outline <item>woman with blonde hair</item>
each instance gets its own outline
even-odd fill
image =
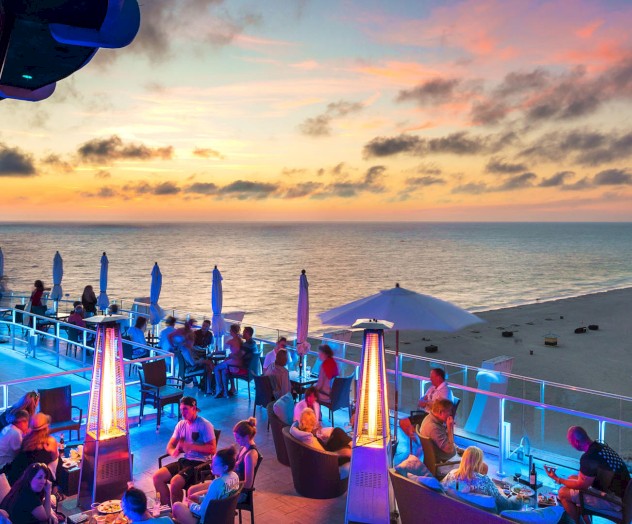
[[[0,430],[7,426],[9,424],[13,423],[13,418],[16,413],[21,410],[24,410],[28,412],[30,417],[33,417],[39,404],[39,394],[35,391],[31,391],[26,393],[4,412],[0,416]]]
[[[290,434],[307,445],[316,449],[333,452],[344,458],[351,458],[351,438],[340,428],[321,428],[319,422],[313,409],[309,408],[305,408],[301,413],[298,420],[290,428]]]
[[[471,446],[464,451],[459,467],[450,471],[442,481],[443,485],[461,492],[466,492],[494,497],[498,513],[505,510],[512,509],[518,509],[521,505],[520,501],[515,497],[507,498],[501,493],[493,482],[487,475],[488,467],[483,460],[484,456],[483,452],[479,447]]]

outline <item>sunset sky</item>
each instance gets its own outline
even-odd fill
[[[100,50],[90,64],[59,84],[52,98],[35,104],[10,100],[0,101],[0,182],[2,189],[0,220],[74,220],[85,221],[144,220],[195,221],[218,220],[497,220],[632,221],[632,2],[621,0],[563,0],[559,1],[483,0],[451,1],[353,0],[143,0],[141,30],[131,46],[116,51]]]

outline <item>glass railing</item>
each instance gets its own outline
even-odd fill
[[[614,449],[619,450],[628,464],[632,466],[632,398],[624,396],[561,384],[412,354],[400,353],[399,360],[400,377],[394,377],[395,357],[393,350],[387,350],[389,389],[389,407],[394,405],[393,395],[395,380],[399,382],[399,416],[405,416],[416,408],[418,400],[429,387],[430,368],[437,367],[444,369],[454,393],[461,400],[456,416],[457,434],[495,448],[499,454],[500,463],[516,456],[515,451],[523,437],[528,437],[532,453],[541,460],[576,468],[578,455],[566,441],[566,429],[572,425],[582,425],[593,438],[607,441]],[[333,348],[343,375],[357,374],[362,346],[350,341],[349,331],[333,339],[319,334],[310,334],[309,340],[314,351],[321,343],[329,343]],[[295,334],[291,332],[245,323],[256,328],[256,341],[264,354],[282,335],[293,341]],[[123,300],[118,302],[121,314],[146,315],[136,302]],[[52,319],[55,325],[53,339],[59,343],[67,340],[62,335],[65,323]],[[201,321],[205,315],[164,309],[183,321],[188,315]],[[37,314],[30,328],[31,333],[48,335],[37,327]],[[312,366],[317,356],[312,350],[307,357],[307,364]],[[155,326],[157,333],[162,326]]]

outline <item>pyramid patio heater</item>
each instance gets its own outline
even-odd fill
[[[382,321],[363,319],[357,321],[353,328],[364,328],[363,347],[357,388],[355,420],[345,522],[349,524],[353,523],[374,524],[389,524],[393,503],[388,474],[390,451],[390,435],[384,343],[384,329],[391,329],[392,323]]]
[[[97,336],[96,340],[86,433],[80,476],[78,500],[78,506],[84,509],[89,509],[92,503],[121,498],[131,478],[132,469],[127,411],[121,334],[118,322],[128,319],[118,314],[108,316],[95,316],[85,320],[96,325]]]

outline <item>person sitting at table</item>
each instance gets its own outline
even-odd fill
[[[81,302],[87,317],[96,315],[97,311],[97,298],[92,285],[86,285],[82,293]]]
[[[29,417],[33,417],[39,404],[39,394],[35,391],[31,391],[26,393],[11,406],[4,411],[0,416],[0,430],[7,426],[19,410],[25,410],[29,413]]]
[[[277,353],[281,350],[286,350],[287,342],[287,337],[280,337],[277,342],[273,349],[266,356],[264,360],[263,366],[264,370],[271,366],[275,362]]]
[[[207,350],[213,342],[213,334],[210,329],[211,325],[211,320],[205,319],[202,324],[201,328],[194,332],[194,348],[196,351],[203,352],[205,357]]]
[[[175,351],[180,351],[185,361],[186,365],[192,369],[205,369],[206,373],[205,378],[205,394],[211,391],[214,364],[212,360],[205,358],[197,352],[193,346],[194,340],[194,332],[192,328],[196,324],[196,319],[190,319],[185,322],[183,327],[175,330],[167,336],[168,341],[175,346]]]
[[[298,421],[293,423],[290,428],[290,434],[307,445],[315,449],[333,452],[337,454],[344,459],[350,459],[351,455],[351,439],[343,429],[339,428],[323,428],[318,420],[314,411],[310,408],[305,408],[301,413]]]
[[[301,414],[305,408],[309,408],[313,410],[316,416],[317,421],[321,422],[321,414],[320,405],[318,402],[318,390],[313,386],[309,386],[305,391],[304,395],[304,399],[297,403],[294,408],[293,417],[293,423],[299,420]]]
[[[453,403],[446,399],[440,399],[433,402],[430,414],[424,418],[420,428],[420,435],[431,440],[435,453],[436,458],[438,462],[446,462],[453,458],[457,453],[458,449],[454,441],[454,428]]]
[[[195,468],[207,462],[216,451],[216,439],[213,426],[208,420],[198,415],[199,411],[196,399],[186,395],[180,402],[180,411],[183,419],[177,423],[172,436],[167,445],[167,453],[176,459],[182,452],[185,456],[161,468],[153,475],[153,481],[156,491],[160,493],[161,503],[170,505],[173,503],[182,501],[182,491],[190,486],[193,482],[195,474]]]
[[[28,434],[30,415],[26,410],[18,410],[12,417],[12,422],[0,432],[0,472],[7,473],[11,466],[11,464],[17,455],[21,448],[24,435]]]
[[[84,328],[86,327],[86,323],[84,319],[84,313],[82,305],[78,305],[69,316],[67,322],[76,326]]]
[[[52,505],[51,493],[52,489],[52,475],[46,464],[40,463],[32,463],[24,470],[0,504],[0,509],[7,512],[13,524],[36,524],[40,523],[57,524],[58,520]]]
[[[30,431],[23,439],[21,448],[13,461],[9,472],[7,476],[8,481],[12,485],[19,479],[22,474],[31,464],[38,463],[43,463],[51,467],[56,467],[56,463],[59,455],[58,450],[58,444],[56,439],[50,435],[50,416],[39,412],[31,418],[30,425]]]
[[[475,446],[470,446],[464,452],[460,463],[458,467],[450,471],[442,481],[443,486],[459,491],[490,496],[494,498],[496,503],[497,511],[499,513],[505,510],[516,509],[521,509],[521,502],[517,497],[513,496],[509,498],[505,497],[498,489],[492,480],[487,476],[488,468],[487,464],[483,461],[484,455],[482,450]]]
[[[329,345],[325,344],[318,347],[318,358],[322,361],[319,372],[318,380],[315,387],[317,388],[320,402],[326,402],[330,401],[331,387],[334,378],[339,376],[339,369],[336,361],[333,355],[333,351]]]
[[[170,334],[176,331],[175,325],[177,320],[174,316],[169,316],[164,320],[165,328],[160,332],[159,337],[159,345],[162,350],[170,352],[174,350],[174,346],[169,339]]]
[[[204,482],[204,491],[194,491],[195,486],[190,489],[188,495],[190,500],[189,504],[177,502],[173,507],[173,516],[179,524],[204,524],[204,518],[211,501],[218,500],[229,497],[239,489],[239,478],[235,470],[237,450],[233,447],[218,450],[212,459],[211,471],[216,478],[209,484]],[[192,498],[200,502],[195,502]]]
[[[272,385],[274,398],[278,399],[291,391],[289,373],[286,367],[288,360],[287,350],[281,349],[276,355],[276,361],[266,368],[264,374],[269,377]]]
[[[147,323],[147,318],[140,315],[136,317],[135,325],[129,328],[126,334],[132,342],[146,346],[147,344],[145,336],[145,331]],[[140,347],[134,346],[132,356],[133,359],[142,358],[147,356],[147,350]]]
[[[157,517],[153,518],[147,508],[147,498],[144,492],[137,488],[131,486],[123,495],[121,499],[121,508],[124,515],[131,523],[142,522],[150,524],[172,524],[173,520],[167,516]]]

